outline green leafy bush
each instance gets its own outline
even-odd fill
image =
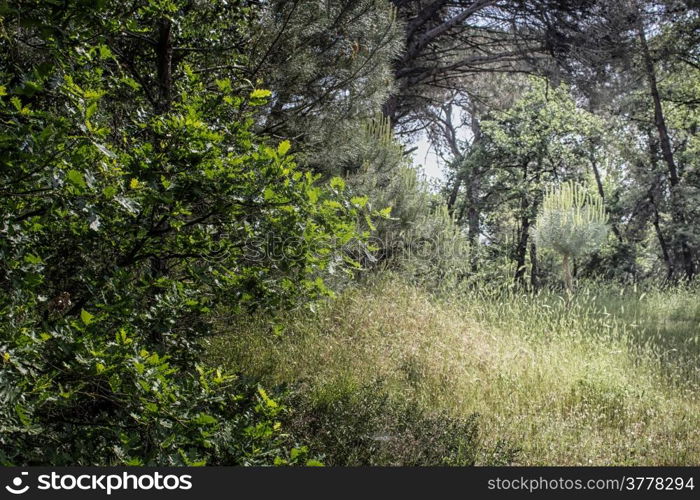
[[[289,153],[289,141],[272,146],[251,132],[258,106],[264,104],[271,91],[256,88],[235,72],[241,56],[234,48],[244,33],[245,8],[227,2],[143,1],[122,4],[31,2],[4,11],[1,61],[0,210],[5,216],[0,227],[0,461],[4,464],[114,464],[271,463],[282,453],[276,403],[226,374],[197,366],[201,340],[210,330],[210,310],[223,303],[238,309],[277,307],[330,293],[318,273],[332,263],[345,263],[337,249],[357,236],[355,221],[362,208],[345,197],[343,184],[335,181],[323,187],[313,175],[298,171]],[[197,43],[197,51],[182,50]]]

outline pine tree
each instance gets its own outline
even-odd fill
[[[294,139],[296,159],[303,167],[328,175],[346,173],[361,166],[352,165],[364,123],[376,115],[394,88],[391,63],[402,48],[401,28],[396,19],[396,9],[386,0],[343,0],[331,2],[323,0],[276,0],[262,4],[260,18],[252,36],[248,77],[252,80],[260,80],[274,92],[264,110],[268,113],[260,123],[263,133],[281,138],[286,137]]]
[[[542,203],[542,209],[537,220],[537,224],[534,230],[534,236],[538,246],[550,247],[562,256],[563,278],[568,292],[573,293],[573,279],[571,271],[571,259],[599,249],[607,234],[607,219],[602,198],[598,195],[589,193],[584,186],[573,182],[567,182],[556,188],[547,191]]]

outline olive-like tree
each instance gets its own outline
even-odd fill
[[[603,199],[597,194],[593,194],[586,190],[585,186],[569,181],[546,191],[534,231],[534,235],[537,245],[551,248],[562,256],[563,277],[566,288],[569,293],[573,293],[573,279],[571,271],[571,260],[598,249],[607,236],[607,215],[605,211]]]

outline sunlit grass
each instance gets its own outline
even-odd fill
[[[285,331],[273,336],[269,319],[251,318],[230,325],[222,318],[221,335],[212,341],[209,360],[261,378],[266,384],[299,383],[320,395],[349,384],[360,386],[381,379],[393,397],[405,399],[424,408],[463,417],[479,412],[482,438],[489,445],[505,439],[523,449],[518,463],[531,465],[700,464],[700,389],[698,335],[700,316],[696,293],[689,289],[648,290],[590,287],[581,289],[570,303],[551,292],[529,295],[484,287],[436,297],[394,278],[387,278],[351,291],[309,313],[295,313],[281,319]]]

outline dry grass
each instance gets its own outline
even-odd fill
[[[430,410],[441,410],[458,417],[480,413],[482,439],[492,444],[504,439],[521,447],[521,465],[700,465],[700,398],[698,394],[697,357],[666,358],[667,346],[660,348],[650,335],[645,342],[639,339],[645,329],[659,333],[657,326],[643,325],[634,309],[640,295],[629,294],[626,312],[602,311],[600,298],[584,293],[569,307],[554,295],[526,296],[495,291],[466,292],[438,299],[397,279],[385,279],[364,288],[350,291],[312,313],[296,313],[283,318],[284,330],[279,336],[271,335],[269,321],[259,318],[221,326],[222,334],[211,342],[210,361],[260,377],[268,384],[303,381],[320,394],[337,386],[364,385],[380,378],[394,397],[405,399]],[[695,343],[690,327],[678,346]],[[624,292],[615,307],[624,309]]]

